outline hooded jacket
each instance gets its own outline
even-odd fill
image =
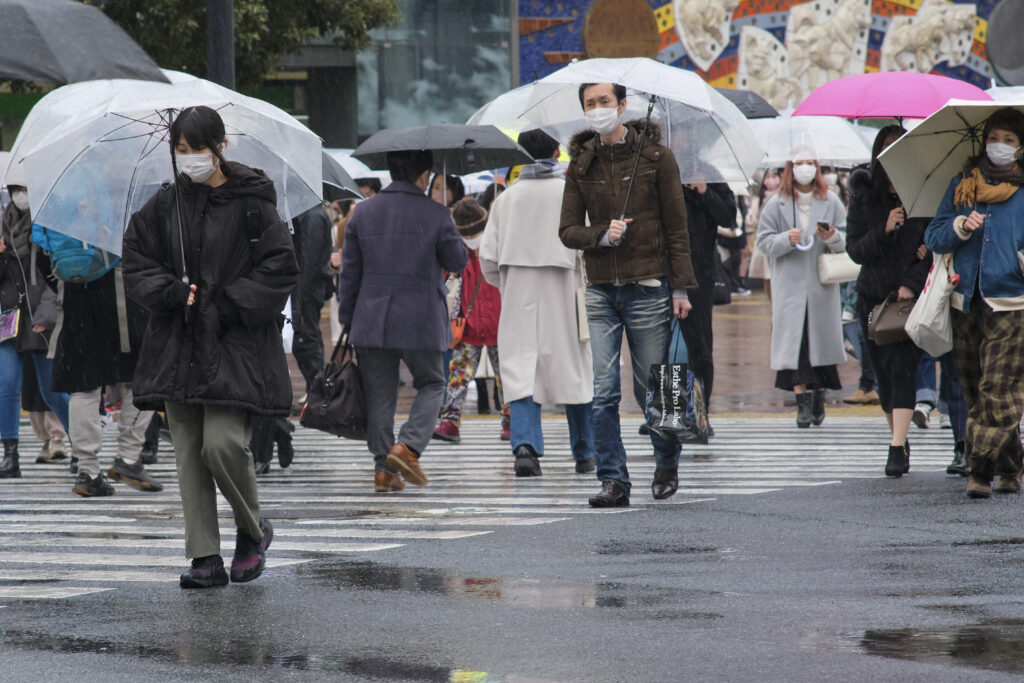
[[[623,144],[605,145],[593,129],[579,132],[571,139],[568,150],[572,159],[566,175],[559,231],[559,236],[566,247],[583,250],[588,282],[595,284],[622,284],[667,276],[672,291],[697,287],[691,263],[686,211],[678,168],[670,150],[661,144],[661,128],[654,122],[649,123],[625,217],[633,219],[618,246],[604,247],[599,243],[609,228],[610,221],[619,218],[623,208],[644,121],[636,120],[625,124],[626,132]]]
[[[4,312],[17,308],[21,310],[18,335],[10,341],[17,352],[46,352],[49,337],[47,332],[38,333],[32,331],[32,327],[40,325],[51,331],[56,321],[56,295],[46,276],[48,260],[39,249],[29,242],[31,219],[27,212],[21,212],[11,201],[4,210],[2,220],[2,232],[7,249],[0,255],[0,309]],[[31,250],[36,250],[35,259]]]
[[[873,192],[870,173],[861,167],[850,175],[849,184],[852,194],[847,216],[846,248],[851,259],[862,266],[857,282],[857,293],[865,299],[865,304],[876,305],[904,285],[918,296],[923,288],[932,262],[930,253],[923,259],[917,258],[917,250],[924,242],[925,231],[930,221],[925,218],[910,218],[892,234],[886,234],[885,228],[890,212],[902,204],[894,193],[880,198]]]
[[[227,183],[215,188],[183,180],[177,185],[165,185],[133,216],[125,236],[123,256],[127,295],[150,310],[150,319],[137,364],[133,389],[135,404],[142,409],[158,409],[164,403],[211,405],[241,408],[255,415],[288,415],[293,394],[280,333],[279,316],[298,278],[298,268],[288,227],[277,215],[275,187],[262,171],[231,162]],[[186,306],[190,286],[183,281],[183,249],[189,281],[197,286],[195,304]],[[248,210],[253,211],[259,228],[258,242],[250,245]],[[178,205],[184,239],[179,240]]]

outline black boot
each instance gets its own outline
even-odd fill
[[[802,394],[796,394],[797,414],[796,421],[798,428],[808,428],[812,423],[812,397],[810,393],[804,393]]]
[[[515,448],[513,454],[515,458],[514,467],[515,476],[519,477],[542,476],[542,470],[539,461],[539,457],[534,448],[527,444],[523,444]]]
[[[909,458],[904,446],[889,446],[888,457],[885,467],[885,472],[886,476],[898,478],[909,471]]]
[[[965,443],[962,441],[956,443],[954,451],[954,458],[950,464],[946,469],[947,474],[958,475],[965,478],[969,473],[967,468],[967,464],[965,450]]]
[[[652,495],[654,499],[659,500],[667,499],[676,493],[678,486],[678,469],[674,468],[670,470],[655,469],[652,485]]]
[[[0,478],[21,478],[21,473],[19,465],[18,443],[18,439],[3,439],[4,458],[0,463]]]
[[[812,415],[811,419],[814,426],[818,426],[822,424],[825,418],[825,389],[815,389],[812,394]]]

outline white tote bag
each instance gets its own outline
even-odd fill
[[[861,266],[853,261],[845,251],[838,253],[824,253],[819,255],[818,260],[819,280],[824,285],[836,284],[857,280]]]
[[[950,296],[955,288],[951,265],[952,256],[935,254],[934,261],[925,285],[905,324],[906,333],[917,346],[937,358],[953,349]]]

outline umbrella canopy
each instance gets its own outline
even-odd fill
[[[522,115],[566,145],[574,134],[588,128],[579,99],[578,88],[583,83],[613,82],[627,87],[627,106],[622,121],[645,117],[650,95],[656,99],[651,119],[660,125],[663,143],[672,150],[678,164],[682,183],[747,181],[759,166],[763,150],[742,112],[725,97],[693,72],[645,58],[601,59],[576,61],[535,83],[529,107]]]
[[[756,119],[777,117],[780,113],[758,94],[748,90],[725,88],[714,88],[736,106],[744,115],[748,119]]]
[[[969,158],[985,150],[981,135],[986,119],[996,111],[1009,106],[1024,112],[1024,98],[1014,103],[1002,102],[952,101],[912,130],[906,133],[878,157],[889,176],[910,217],[928,217],[934,214],[953,177],[961,171]]]
[[[118,26],[96,7],[71,0],[0,0],[0,78],[65,83],[104,79],[134,79],[166,82],[166,78],[150,57]]]
[[[360,199],[364,198],[357,184],[340,163],[335,160],[326,150],[322,152],[323,195],[324,201],[336,201],[350,199]]]
[[[120,254],[122,233],[129,219],[163,183],[173,180],[167,127],[181,108],[203,104],[218,111],[225,124],[227,141],[224,157],[265,171],[274,183],[281,217],[286,221],[319,203],[322,191],[322,148],[320,138],[282,110],[263,101],[249,98],[210,82],[183,74],[173,74],[171,84],[123,80],[65,86],[47,95],[33,108],[24,130],[15,143],[7,181],[27,185],[35,222],[113,253]]]
[[[989,88],[985,91],[994,101],[1001,102],[1017,102],[1024,101],[1024,86],[997,86]]]
[[[851,166],[871,160],[871,150],[849,121],[836,117],[811,117],[781,116],[776,118],[767,118],[750,121],[750,125],[760,140],[765,141],[766,151],[762,166],[771,168],[783,166],[792,159],[793,150],[798,146],[809,146],[823,165],[840,166]]]
[[[461,124],[431,124],[433,125],[386,129],[374,134],[353,152],[353,156],[374,169],[387,169],[387,152],[414,150],[431,150],[434,157],[433,172],[461,175],[508,166],[533,162],[532,157],[509,137],[492,125],[472,126]]]
[[[535,125],[521,115],[529,108],[535,83],[530,83],[506,92],[500,95],[478,109],[467,121],[467,125],[493,125],[505,131],[517,133]]]
[[[325,148],[324,151],[340,164],[350,176],[357,180],[364,178],[376,178],[380,180],[382,186],[387,186],[391,181],[390,173],[385,170],[374,170],[370,168],[365,164],[352,156],[353,149],[337,148]]]
[[[991,97],[982,90],[967,82],[942,76],[912,72],[894,71],[851,75],[828,82],[815,90],[796,108],[794,115],[837,116],[848,118],[926,118],[941,108],[951,99],[991,101]]]

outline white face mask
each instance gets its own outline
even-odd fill
[[[201,153],[199,154],[176,154],[176,163],[179,170],[190,178],[194,182],[201,183],[209,178],[215,172],[214,157],[212,153]]]
[[[619,124],[620,115],[617,108],[604,107],[589,110],[585,112],[585,118],[588,125],[600,135],[606,135],[615,131]]]
[[[817,174],[817,170],[816,166],[803,164],[801,165],[794,165],[793,172],[794,178],[797,183],[801,185],[806,185],[812,183]]]
[[[478,235],[471,238],[463,238],[468,248],[472,250],[478,250],[482,242],[483,233],[478,234]]]
[[[997,166],[1005,166],[1013,163],[1016,159],[1016,154],[1019,149],[1003,143],[988,143],[986,146],[986,153],[991,162]]]
[[[831,186],[836,186],[838,182],[838,173],[827,173],[823,175],[823,176],[826,183]]]
[[[12,201],[19,210],[23,212],[27,211],[29,207],[29,200],[27,191],[16,191],[11,194]]]

